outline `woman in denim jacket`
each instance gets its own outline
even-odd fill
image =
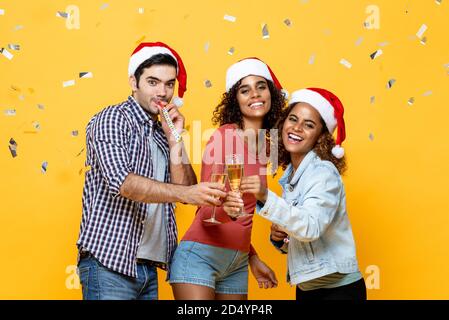
[[[253,193],[257,199],[257,214],[273,222],[271,237],[271,241],[281,252],[288,253],[288,281],[296,287],[296,300],[347,299],[366,300],[366,287],[358,266],[354,240],[347,212],[344,186],[340,175],[346,168],[344,153],[341,144],[345,137],[345,130],[342,104],[336,96],[327,90],[315,88],[308,88],[294,92],[287,108],[279,123],[279,161],[285,171],[279,182],[283,189],[282,198],[262,185],[258,176],[247,177],[242,183],[241,192]],[[336,142],[331,134],[337,129]]]

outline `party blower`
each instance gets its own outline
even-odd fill
[[[163,105],[162,100],[157,99],[156,102],[159,107],[162,111],[162,113],[176,142],[180,142],[182,139],[181,135],[175,127],[169,115],[167,108]],[[178,109],[179,108],[182,106],[182,105],[175,100],[174,103]]]

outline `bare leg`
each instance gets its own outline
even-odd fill
[[[206,286],[198,285],[183,283],[173,283],[172,288],[175,300],[215,300],[215,293],[214,289]]]
[[[215,300],[248,300],[247,294],[225,294],[217,293],[215,296]]]

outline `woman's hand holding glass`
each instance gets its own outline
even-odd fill
[[[243,193],[249,193],[254,194],[257,200],[258,200],[264,203],[267,199],[268,191],[266,186],[262,184],[260,177],[261,176],[255,175],[251,176],[243,177],[241,183],[240,187],[240,191]]]

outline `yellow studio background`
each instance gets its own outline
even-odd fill
[[[0,246],[0,299],[81,299],[81,291],[75,275],[76,246],[81,216],[81,198],[84,179],[85,127],[90,117],[105,106],[123,101],[130,91],[127,81],[128,58],[139,41],[163,41],[175,48],[183,58],[188,74],[188,88],[183,109],[190,131],[191,155],[197,175],[202,152],[195,144],[211,128],[212,111],[224,90],[225,71],[231,64],[244,57],[257,56],[269,64],[285,88],[291,91],[307,86],[320,86],[334,91],[344,102],[347,138],[344,144],[350,168],[344,178],[347,194],[348,210],[356,240],[360,267],[369,288],[369,299],[448,299],[449,226],[449,144],[446,137],[449,95],[449,1],[320,1],[316,0],[256,1],[229,0],[225,1],[33,1],[0,1],[0,47],[6,49],[0,56],[0,179],[1,183]],[[268,242],[269,223],[258,216],[254,220],[253,242],[261,257],[276,271],[280,284],[275,290],[260,290],[250,274],[249,299],[295,299],[295,290],[285,283],[286,256],[278,254]],[[176,211],[181,238],[193,219],[195,207],[180,205]],[[165,273],[159,272],[160,299],[172,299],[171,287],[164,281]],[[79,9],[79,30],[73,15],[66,19],[55,15],[71,5]],[[13,157],[9,149],[11,137],[17,144],[17,157]],[[268,181],[273,190],[280,191],[276,181],[280,175]],[[79,72],[92,72],[93,78],[79,78]],[[262,24],[267,24],[269,38],[263,38]],[[20,44],[20,51],[10,49],[9,44]],[[74,86],[63,87],[63,82],[75,80]],[[369,56],[377,50],[383,50],[374,60]],[[48,162],[46,173],[41,172],[42,162]],[[225,15],[235,16],[234,22],[223,19]],[[396,80],[388,90],[387,83],[392,79]],[[205,80],[212,82],[212,87],[205,87]]]

